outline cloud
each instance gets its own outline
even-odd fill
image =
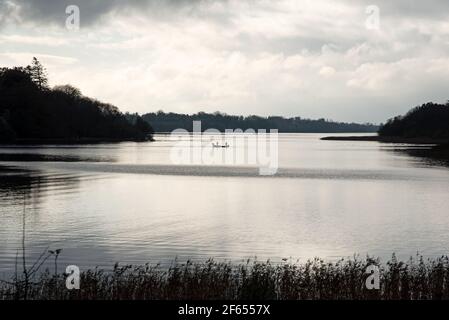
[[[78,61],[76,58],[60,56],[52,55],[40,54],[36,54],[32,52],[7,52],[5,53],[0,53],[0,58],[3,63],[1,63],[5,66],[14,67],[12,66],[23,65],[21,66],[27,65],[31,62],[31,58],[35,57],[42,61],[46,66],[65,66],[74,64]]]
[[[366,30],[366,7],[372,1],[328,0],[228,0],[166,1],[72,0],[50,1],[0,0],[4,29],[0,37],[0,65],[28,64],[32,56],[39,56],[49,68],[51,84],[72,83],[81,88],[84,93],[115,104],[125,110],[147,112],[162,108],[170,111],[189,112],[222,110],[229,113],[246,114],[275,114],[291,116],[324,117],[347,121],[382,121],[426,100],[445,101],[448,97],[443,84],[449,80],[449,22],[447,15],[449,2],[436,0],[424,3],[401,0],[396,1],[378,0],[381,17],[379,30]],[[81,6],[81,28],[78,33],[63,29],[67,4]]]
[[[15,3],[11,1],[5,0],[0,0],[0,28],[9,23],[16,23],[20,22],[20,18],[19,13],[20,9],[18,5]]]
[[[67,17],[65,9],[69,6],[74,5],[80,7],[82,25],[87,26],[101,22],[105,16],[117,14],[120,15],[126,15],[130,13],[137,12],[144,13],[149,16],[154,17],[168,16],[175,11],[186,9],[191,10],[192,5],[201,4],[202,0],[129,0],[125,1],[119,0],[40,0],[36,1],[22,0],[0,0],[0,6],[1,8],[14,6],[16,15],[20,16],[20,22],[25,23],[46,23],[60,26],[64,26]]]
[[[325,66],[324,66],[320,69],[319,74],[322,76],[326,78],[332,77],[336,72],[336,71],[333,67]]]
[[[378,0],[374,1],[370,0],[357,0],[358,4],[364,6],[375,5],[379,7],[382,15],[391,16],[396,18],[405,16],[415,18],[420,17],[418,18],[440,19],[446,17],[449,10],[449,2],[445,0],[412,1],[408,0],[397,0],[393,1],[387,0]],[[350,5],[354,1],[351,0],[343,0]]]
[[[15,44],[33,45],[56,46],[60,46],[69,44],[69,40],[60,37],[40,36],[35,36],[13,35],[0,35],[0,44],[12,43]]]

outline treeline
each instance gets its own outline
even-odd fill
[[[0,68],[0,141],[5,142],[28,140],[83,141],[118,141],[129,140],[138,141],[150,139],[153,131],[150,125],[138,115],[126,115],[120,112],[118,107],[83,96],[78,88],[68,85],[49,88],[46,70],[37,59],[33,58],[32,64],[26,67]]]
[[[378,132],[380,136],[389,137],[420,138],[428,138],[442,140],[449,140],[449,102],[445,104],[427,103],[413,109],[403,116],[398,116],[390,120],[380,128]]]
[[[375,132],[378,130],[378,126],[371,124],[364,124],[335,122],[323,119],[316,120],[304,119],[299,117],[287,118],[277,116],[263,117],[253,115],[245,117],[241,116],[228,115],[220,112],[211,113],[200,112],[193,115],[172,113],[165,113],[161,110],[156,113],[149,113],[142,116],[144,120],[151,124],[156,132],[170,132],[176,129],[181,128],[190,131],[193,129],[193,121],[201,121],[202,130],[213,128],[223,132],[227,129],[240,129],[244,130],[251,129],[278,129],[279,132],[290,133],[316,133]]]

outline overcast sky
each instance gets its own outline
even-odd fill
[[[286,0],[272,1],[250,0],[181,1],[171,0],[32,0],[0,0],[0,66],[27,65],[35,55],[49,70],[51,85],[70,83],[80,88],[84,94],[117,105],[121,110],[143,113],[159,110],[188,113],[219,110],[231,114],[281,115],[363,122],[379,122],[427,101],[444,102],[449,99],[449,0],[410,1],[402,0],[353,1],[349,0]],[[66,29],[67,5],[77,5],[80,10],[80,30]],[[376,5],[381,12],[378,26],[372,10],[366,10],[369,5]]]

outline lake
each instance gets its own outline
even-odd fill
[[[31,265],[44,249],[63,249],[58,263],[62,266],[73,264],[83,269],[98,266],[109,268],[116,262],[135,264],[181,261],[213,258],[238,263],[250,258],[278,262],[282,259],[303,260],[314,257],[332,260],[357,254],[390,258],[393,252],[403,260],[418,253],[430,257],[447,254],[449,245],[449,168],[427,159],[410,156],[407,150],[418,146],[357,141],[320,141],[324,134],[280,134],[278,144],[278,170],[275,176],[261,176],[253,166],[228,165],[174,164],[170,155],[176,142],[165,135],[156,135],[156,142],[54,146],[0,146],[0,277],[10,275],[14,269],[17,250],[21,249],[23,218],[25,213],[27,259]],[[246,148],[230,144],[230,148],[212,151],[222,155],[235,148]],[[199,148],[212,148],[207,141]]]

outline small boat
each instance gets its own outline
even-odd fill
[[[224,144],[220,144],[217,142],[215,143],[214,143],[211,145],[215,148],[229,148],[229,144],[227,142]]]

